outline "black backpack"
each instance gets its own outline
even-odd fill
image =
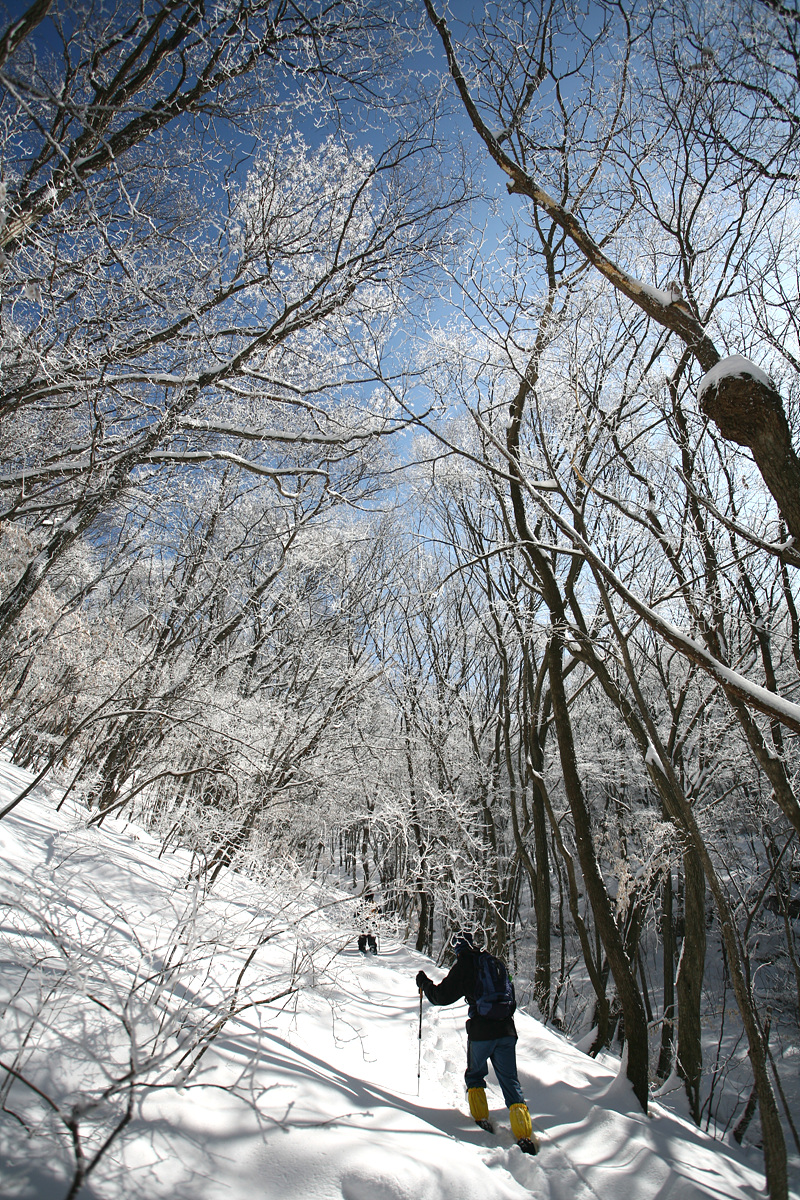
[[[475,1011],[480,1017],[498,1021],[504,1020],[512,1015],[516,1008],[514,986],[506,966],[501,960],[485,951],[476,952],[476,961],[474,1007]]]

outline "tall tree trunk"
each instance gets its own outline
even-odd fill
[[[555,842],[564,863],[567,879],[569,909],[578,934],[585,965],[595,994],[595,1023],[598,1031],[589,1054],[593,1055],[610,1043],[610,1006],[606,991],[607,974],[600,966],[600,948],[596,955],[592,948],[589,932],[580,910],[578,881],[573,856],[564,842],[558,822],[552,809],[546,789],[542,786],[541,797],[545,806]],[[564,981],[565,937],[562,903],[561,908],[561,955],[562,965],[560,986]]]
[[[627,957],[622,936],[616,922],[613,906],[600,871],[592,838],[591,818],[578,773],[569,709],[564,685],[561,643],[557,633],[551,640],[548,650],[548,664],[552,704],[564,784],[574,823],[576,842],[582,872],[597,929],[601,938],[614,980],[623,1015],[627,1048],[627,1076],[644,1113],[648,1108],[649,1084],[649,1050],[646,1014],[632,964]]]
[[[536,870],[534,897],[537,937],[534,983],[534,993],[541,1012],[547,1018],[550,1014],[552,981],[551,976],[551,900],[549,855],[544,804],[538,787],[534,787],[532,799],[532,809]]]
[[[661,923],[663,966],[663,1016],[660,1049],[657,1074],[660,1079],[665,1079],[670,1075],[673,1063],[675,1040],[675,947],[672,875],[669,867],[665,873],[662,889],[661,904]]]
[[[676,983],[678,1004],[677,1070],[683,1080],[692,1117],[699,1125],[701,1106],[700,1094],[702,1071],[701,1012],[702,987],[705,963],[706,941],[705,909],[706,889],[702,864],[692,846],[686,846],[683,857],[684,877],[684,934]]]

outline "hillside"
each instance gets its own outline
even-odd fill
[[[111,1200],[139,1197],[185,1200],[519,1200],[699,1200],[706,1197],[755,1200],[764,1184],[758,1160],[707,1136],[655,1102],[649,1119],[638,1114],[628,1085],[611,1065],[592,1060],[558,1034],[520,1012],[519,1072],[543,1146],[537,1159],[526,1158],[513,1143],[498,1090],[489,1088],[490,1107],[501,1123],[495,1139],[477,1130],[468,1117],[462,1088],[465,1007],[423,1010],[421,1077],[418,1090],[418,1001],[413,979],[420,965],[440,979],[437,967],[399,942],[384,939],[378,959],[359,956],[343,899],[277,867],[268,888],[233,873],[220,877],[210,896],[191,883],[192,859],[187,850],[164,854],[147,832],[121,822],[87,830],[84,815],[39,790],[0,824],[4,914],[2,1051],[4,1112],[0,1115],[0,1190],[7,1197],[63,1200],[75,1178],[76,1148],[86,1165],[112,1131],[120,1127],[80,1194]],[[4,802],[18,792],[28,776],[2,762],[0,788]]]

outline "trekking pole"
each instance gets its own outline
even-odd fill
[[[422,1005],[423,991],[421,987],[419,990],[419,1019],[418,1042],[418,1061],[417,1084],[417,1098],[420,1094],[421,1059],[422,1039]]]

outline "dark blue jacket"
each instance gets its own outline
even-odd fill
[[[491,1040],[508,1036],[517,1036],[512,1015],[499,1021],[479,1016],[475,1004],[476,979],[478,963],[478,955],[475,951],[463,950],[458,956],[455,963],[446,977],[438,985],[429,981],[423,988],[426,997],[432,1004],[442,1006],[452,1004],[463,997],[467,1000],[469,1007],[469,1018],[466,1024],[467,1036],[474,1041]]]

